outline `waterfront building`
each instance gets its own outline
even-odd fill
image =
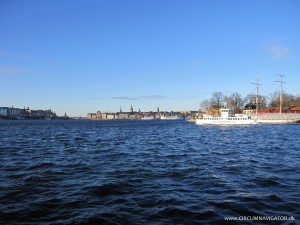
[[[4,118],[16,118],[20,117],[20,109],[18,108],[14,108],[13,106],[11,107],[0,107],[0,116]]]
[[[155,112],[152,111],[148,112],[143,112],[139,109],[138,111],[134,111],[132,104],[131,104],[129,112],[123,112],[121,106],[119,112],[113,113],[101,113],[99,110],[96,114],[90,113],[87,114],[87,119],[105,119],[109,120],[118,119],[129,119],[133,120],[140,119],[161,119],[161,117],[166,115],[181,118],[189,118],[193,116],[194,117],[197,112],[198,111],[190,111],[172,112],[174,111],[168,112],[160,112],[159,107],[157,107],[157,111]]]
[[[8,115],[7,113],[8,117],[15,118],[19,117],[20,115],[20,109],[18,108],[10,107],[12,108],[8,108]]]
[[[285,107],[282,107],[281,109],[281,113],[284,114],[295,114],[300,113],[300,106],[289,106]],[[266,107],[261,109],[260,108],[259,113],[265,114],[263,113],[280,113],[280,107]]]
[[[129,117],[129,119],[136,119],[136,114],[130,114]]]
[[[102,119],[107,119],[107,113],[102,113]]]
[[[129,119],[129,115],[126,113],[120,113],[119,115],[119,119]]]
[[[30,117],[39,118],[44,117],[44,111],[42,110],[29,110],[29,115]]]
[[[96,118],[97,116],[97,119],[102,119],[102,115],[100,111],[97,111],[96,115],[97,114]]]
[[[92,119],[92,113],[88,113],[86,117],[88,119]]]
[[[88,119],[97,119],[97,114],[95,113],[88,113],[87,116]]]
[[[51,111],[51,109],[45,110],[34,110],[27,108],[26,110],[24,106],[24,109],[23,109],[11,107],[0,107],[0,117],[6,119],[34,119],[39,118],[43,119],[44,118],[53,118],[57,117],[55,112]]]
[[[246,104],[243,110],[243,114],[251,114],[256,113],[256,107],[257,107],[256,103],[249,103],[251,104]]]
[[[115,119],[115,114],[107,114],[107,119]]]
[[[88,119],[102,119],[102,113],[99,111],[96,112],[98,113],[88,113],[86,117]]]
[[[297,106],[293,107],[290,109],[291,113],[300,113],[300,106]]]
[[[0,107],[0,116],[5,117],[9,116],[8,115],[8,111],[7,107]]]

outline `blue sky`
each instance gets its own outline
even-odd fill
[[[279,89],[279,84],[273,81],[279,80],[278,73],[283,72],[286,76],[284,90],[292,95],[300,95],[300,2],[296,0],[260,0],[256,1],[234,0],[197,0],[193,1],[161,0],[113,0],[109,1],[59,0],[44,1],[0,0],[0,106],[29,107],[35,109],[53,109],[58,115],[84,116],[89,112],[117,112],[121,106],[124,112],[129,110],[131,102],[135,110],[155,111],[158,106],[162,110],[197,110],[201,101],[209,98],[213,92],[220,91],[227,95],[238,91],[244,98],[247,94],[255,92],[254,82],[258,70],[261,94],[268,95]]]

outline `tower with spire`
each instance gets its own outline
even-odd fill
[[[131,101],[130,113],[133,113],[133,110],[132,103]]]

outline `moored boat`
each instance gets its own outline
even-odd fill
[[[241,114],[239,114],[236,116],[232,116],[232,110],[226,107],[224,107],[220,109],[221,116],[220,117],[210,116],[205,116],[196,120],[196,124],[201,125],[251,125],[256,124],[258,123],[249,116]]]
[[[145,116],[140,119],[142,120],[152,120],[156,118],[153,116]]]
[[[181,119],[183,118],[176,116],[178,115],[161,115],[160,119],[163,120],[174,120]]]

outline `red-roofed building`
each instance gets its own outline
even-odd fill
[[[300,106],[289,106],[287,107],[282,107],[282,113],[300,113]],[[265,107],[267,108],[263,108],[259,110],[259,113],[263,114],[264,113],[280,113],[280,107]]]
[[[292,111],[289,113],[300,113],[300,106],[293,106],[295,107],[291,107],[290,111]]]

